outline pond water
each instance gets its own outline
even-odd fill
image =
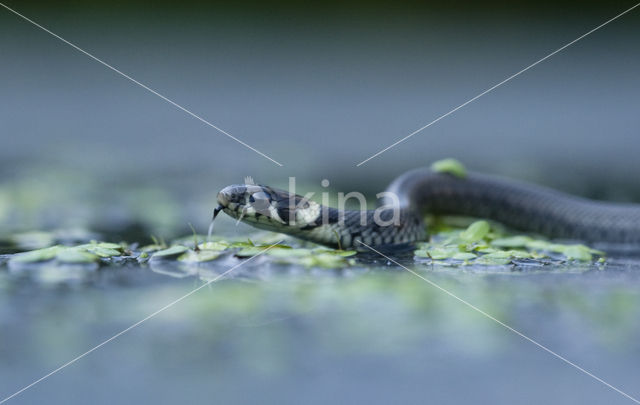
[[[437,403],[481,402],[520,403],[525,396],[530,403],[629,403],[628,399],[401,268],[368,256],[363,263],[345,270],[311,269],[280,265],[259,259],[245,264],[16,397],[15,403],[58,402],[130,403],[135,401],[243,403],[409,402],[422,403],[426,398]],[[455,268],[404,263],[414,271],[625,392],[637,397],[640,351],[640,277],[638,257],[611,257],[605,266],[584,265],[529,268],[507,266]],[[4,396],[12,393],[177,299],[241,261],[234,257],[187,268],[173,263],[109,266],[97,269],[63,268],[16,272],[0,269],[0,325],[2,332],[0,378]]]

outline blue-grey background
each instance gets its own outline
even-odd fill
[[[206,230],[217,189],[251,175],[260,183],[284,185],[294,175],[303,190],[317,190],[321,179],[330,179],[333,190],[377,192],[401,172],[446,157],[457,157],[470,168],[540,183],[590,197],[640,201],[640,136],[640,10],[633,11],[359,168],[357,163],[633,5],[628,1],[594,2],[385,3],[373,2],[311,4],[244,2],[233,5],[213,3],[42,2],[6,1],[7,5],[284,164],[280,168],[6,10],[0,7],[0,216],[3,232],[88,226],[109,238],[147,238],[150,232],[167,238],[188,232],[187,222]],[[217,285],[189,305],[174,309],[16,398],[15,402],[155,402],[210,401],[223,403],[422,402],[451,403],[629,403],[625,398],[436,292],[409,275],[398,272],[375,283],[350,290],[341,279],[312,278],[304,288],[276,277],[258,287],[250,282],[231,281]],[[502,314],[518,327],[633,395],[638,395],[638,265],[625,260],[610,271],[533,276],[441,274],[460,293]],[[197,280],[145,275],[96,276],[84,287],[44,287],[14,280],[3,269],[0,331],[1,391],[7,395],[197,285]],[[311,294],[313,315],[298,314],[300,295]],[[233,223],[222,218],[220,227],[234,233]],[[243,307],[235,301],[261,303]],[[402,282],[410,292],[393,287]]]
[[[639,14],[635,10],[357,169],[354,165],[631,6],[630,2],[537,4],[437,5],[365,3],[319,6],[246,4],[233,7],[197,3],[148,5],[63,3],[59,6],[7,3],[58,34],[284,164],[282,169],[4,9],[0,15],[1,94],[0,129],[3,138],[1,182],[27,177],[67,189],[80,180],[93,183],[93,193],[104,192],[101,200],[116,206],[129,189],[139,189],[142,184],[164,190],[180,190],[177,204],[211,203],[217,189],[251,175],[260,183],[285,184],[289,175],[316,188],[323,177],[342,190],[380,191],[399,173],[443,157],[456,157],[472,168],[535,181],[593,197],[627,199],[640,195],[635,175],[640,169],[637,152],[640,94]],[[198,207],[180,220],[205,224],[211,208]],[[52,215],[58,221],[75,221],[60,208]],[[84,216],[93,222],[98,214],[92,211]]]

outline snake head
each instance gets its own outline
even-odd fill
[[[217,199],[220,206],[224,212],[234,218],[247,222],[264,229],[279,232],[283,231],[283,226],[298,228],[306,227],[314,223],[320,217],[320,205],[301,196],[267,186],[247,184],[227,186],[218,193]]]

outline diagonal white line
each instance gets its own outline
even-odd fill
[[[536,341],[513,328],[484,311],[465,300],[461,298],[434,282],[406,267],[386,255],[366,244],[358,240],[359,243],[397,265],[441,291],[479,313],[497,323],[508,330],[514,333],[533,344],[592,378],[629,399],[640,405],[640,401],[628,394],[610,384],[588,371]]]
[[[135,323],[85,352],[69,361],[52,371],[12,394],[1,400],[0,405],[6,402],[39,383],[74,363],[124,334],[135,328],[146,321],[154,317],[169,308],[185,299],[223,277],[244,264],[263,254],[270,249],[283,241],[281,241],[267,247],[255,255],[240,263],[232,267],[219,275],[193,290],[168,304],[149,315],[143,319]]]
[[[615,20],[631,11],[640,5],[639,3],[626,10],[589,31],[572,41],[559,48],[530,65],[491,87],[446,113],[440,116],[427,124],[392,144],[369,157],[356,165],[358,167],[408,139],[418,133],[457,111],[497,88],[551,57],[577,42]]]
[[[28,22],[44,31],[75,49],[127,79],[186,113],[223,134],[281,167],[284,165],[260,151],[251,146],[215,125],[163,95],[119,70],[116,68],[58,35],[46,28],[4,4],[0,3],[1,6]]]

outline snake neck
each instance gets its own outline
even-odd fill
[[[395,250],[409,247],[417,241],[423,240],[426,234],[421,215],[409,209],[395,210],[391,208],[361,211],[346,210],[342,211],[328,207],[326,221],[306,229],[302,228],[298,237],[335,248],[350,249],[362,251],[367,251],[369,246],[384,250]]]
[[[321,206],[321,213],[315,223],[291,232],[296,237],[335,248],[365,251],[369,250],[366,246],[374,246],[378,249],[387,250],[394,250],[407,248],[417,241],[423,240],[426,234],[422,216],[410,209],[379,208],[375,210],[339,210],[334,208]]]

